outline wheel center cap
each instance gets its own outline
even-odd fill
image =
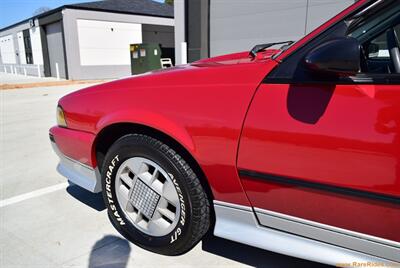
[[[133,207],[140,211],[143,215],[149,219],[153,217],[154,213],[160,198],[159,194],[153,190],[138,178],[136,180],[131,193],[130,200]]]

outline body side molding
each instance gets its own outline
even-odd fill
[[[280,176],[253,171],[240,169],[238,174],[242,177],[245,177],[253,179],[258,179],[280,184],[292,185],[300,187],[313,189],[345,195],[376,200],[397,204],[400,204],[400,197],[384,194],[376,193],[368,191],[350,188],[330,185],[328,184],[313,182],[300,179],[296,178],[289,178],[282,176]]]

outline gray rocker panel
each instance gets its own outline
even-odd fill
[[[214,235],[219,237],[267,250],[295,257],[306,259],[317,262],[333,265],[337,265],[342,263],[365,262],[385,263],[387,265],[399,265],[399,263],[393,262],[387,259],[378,257],[352,250],[322,242],[273,229],[262,226],[259,224],[253,211],[250,207],[240,206],[234,204],[218,201],[214,201],[214,205],[216,216]]]
[[[396,242],[372,236],[335,227],[283,214],[271,211],[255,208],[256,215],[261,225],[291,233],[296,234],[343,247],[391,260],[400,262],[400,244]]]

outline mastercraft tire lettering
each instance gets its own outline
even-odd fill
[[[117,154],[111,162],[111,165],[109,165],[106,174],[106,180],[105,178],[106,185],[105,189],[106,191],[107,199],[109,206],[109,207],[120,225],[125,225],[125,222],[124,222],[116,209],[115,203],[113,199],[113,196],[111,192],[111,176],[112,172],[115,167],[117,161],[118,162],[119,161],[118,156]]]
[[[210,203],[197,175],[184,159],[173,149],[166,144],[152,137],[139,134],[131,134],[120,138],[111,146],[105,158],[102,171],[103,197],[108,210],[110,219],[117,230],[129,240],[139,246],[157,253],[168,255],[179,255],[191,249],[203,236],[208,230],[210,223]]]

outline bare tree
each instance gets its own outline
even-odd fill
[[[51,8],[44,6],[42,7],[40,7],[35,10],[32,15],[35,16],[46,12],[50,10],[51,10]]]

